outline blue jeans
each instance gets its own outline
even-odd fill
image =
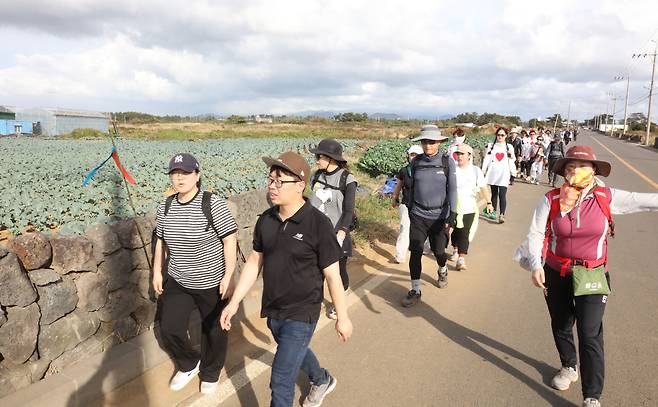
[[[316,385],[327,383],[330,379],[327,371],[321,367],[315,355],[308,346],[312,338],[317,321],[309,323],[291,320],[280,320],[268,318],[267,323],[278,345],[272,366],[270,386],[271,390],[271,407],[291,407],[293,403],[296,379],[301,368],[308,376],[311,382]]]

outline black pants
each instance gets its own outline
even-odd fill
[[[340,275],[344,290],[347,290],[349,287],[349,276],[347,272],[347,257],[341,257],[339,261],[339,263]]]
[[[454,228],[451,235],[451,239],[453,246],[457,247],[459,254],[468,254],[469,242],[469,236],[472,225],[476,214],[463,214],[463,228]]]
[[[184,288],[172,278],[168,278],[162,297],[162,309],[160,323],[160,328],[164,347],[173,357],[180,372],[193,370],[200,359],[200,377],[202,381],[216,382],[226,359],[228,336],[227,332],[220,328],[218,322],[221,313],[227,301],[221,301],[218,287],[197,290]],[[195,308],[199,309],[202,321],[201,354],[192,348],[188,335],[188,329],[190,314]]]
[[[521,171],[520,171],[519,175],[525,175],[526,177],[530,176],[530,172],[532,161],[528,160],[522,160],[520,164]]]
[[[506,200],[507,187],[500,186],[494,185],[490,185],[491,193],[491,199],[494,210],[498,210],[498,200],[500,200],[500,214],[505,215],[507,203]]]
[[[441,267],[445,266],[448,256],[445,251],[448,241],[448,234],[445,228],[446,219],[441,218],[437,219],[427,219],[410,213],[410,245],[409,243],[410,257],[409,266],[410,270],[411,280],[416,280],[420,279],[422,268],[422,263],[421,263],[424,246],[425,241],[429,239],[431,249],[434,254],[438,264]]]
[[[548,161],[548,176],[549,180],[548,180],[551,185],[554,184],[557,180],[558,175],[554,172],[553,171],[554,164],[558,161],[558,157],[554,158],[549,158]]]
[[[600,295],[573,296],[572,276],[560,277],[559,272],[544,266],[547,291],[546,301],[551,319],[551,325],[555,343],[563,367],[575,367],[577,363],[577,356],[573,336],[573,326],[575,322],[577,328],[578,342],[578,353],[580,357],[580,371],[583,397],[600,398],[603,389],[605,368],[604,357],[603,327],[602,320],[608,296]],[[607,272],[606,277],[610,285],[610,279]]]

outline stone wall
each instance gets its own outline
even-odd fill
[[[90,226],[82,236],[64,236],[29,233],[18,236],[11,240],[7,248],[0,247],[0,397],[59,372],[65,367],[145,332],[153,329],[156,310],[156,297],[151,286],[151,273],[148,266],[151,254],[150,240],[155,221],[155,210],[146,215],[111,225],[99,224]],[[229,205],[239,226],[239,243],[246,257],[251,251],[251,234],[258,215],[268,207],[264,191],[252,191],[229,199]],[[137,224],[141,230],[146,246],[139,237]],[[258,308],[252,304],[246,315]]]

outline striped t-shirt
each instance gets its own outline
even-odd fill
[[[203,194],[200,190],[193,199],[186,203],[179,203],[177,197],[173,200],[166,216],[164,215],[165,200],[158,206],[156,218],[156,235],[166,242],[169,252],[168,274],[184,287],[191,289],[204,289],[217,287],[224,275],[225,269],[224,249],[221,239],[237,231],[237,225],[230,212],[225,201],[214,194],[211,198],[211,212],[216,232],[211,227],[205,231],[208,222],[202,211],[202,200]]]

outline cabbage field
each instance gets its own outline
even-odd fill
[[[108,161],[84,188],[81,183],[89,171],[108,157],[112,148],[110,140],[66,140],[22,138],[0,138],[0,191],[0,230],[7,229],[16,235],[30,225],[39,231],[59,227],[61,233],[81,233],[88,225],[101,222],[108,223],[133,216],[121,176],[112,160]],[[266,139],[232,138],[217,140],[189,141],[175,141],[117,140],[118,153],[122,163],[138,184],[130,186],[132,199],[139,214],[154,208],[164,197],[170,182],[166,173],[169,159],[178,152],[188,152],[196,156],[201,165],[203,189],[211,189],[224,197],[265,186],[267,169],[260,156],[277,156],[284,151],[293,150],[302,153],[311,163],[312,155],[307,150],[320,140],[274,138]],[[356,141],[340,140],[347,149],[356,146]]]

